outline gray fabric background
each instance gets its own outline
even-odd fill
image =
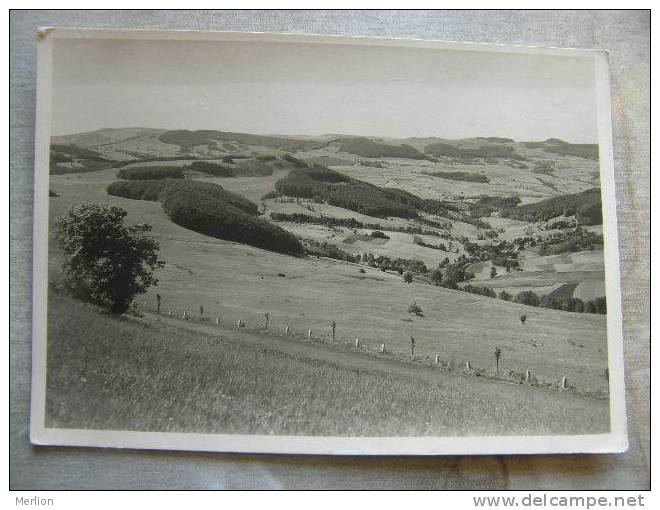
[[[650,486],[650,128],[650,13],[646,11],[196,11],[13,11],[10,16],[10,325],[10,487],[16,489],[86,489],[303,488],[531,489],[646,488]],[[625,357],[630,450],[620,455],[563,456],[403,458],[288,456],[127,451],[74,448],[32,448],[28,440],[29,421],[32,222],[35,103],[35,33],[39,26],[185,29],[284,32],[379,36],[605,49],[611,50],[614,149],[623,297]]]

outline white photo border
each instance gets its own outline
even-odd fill
[[[33,445],[49,445],[146,449],[259,453],[353,455],[423,455],[601,453],[620,453],[628,449],[625,395],[619,255],[612,139],[608,51],[425,40],[295,34],[231,32],[209,32],[182,30],[135,30],[43,28],[38,31],[37,80],[37,111],[35,145],[35,163],[33,277],[33,307],[32,374],[30,440]],[[248,41],[379,46],[514,53],[580,57],[594,60],[595,74],[602,202],[607,306],[607,337],[610,395],[610,432],[603,434],[571,435],[406,437],[365,437],[297,436],[182,433],[50,428],[45,427],[47,341],[48,229],[49,152],[52,114],[52,56],[54,39],[113,39],[202,41]]]

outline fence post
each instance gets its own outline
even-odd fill
[[[560,390],[566,390],[568,386],[567,380],[567,376],[563,376],[560,385]]]
[[[381,343],[380,349],[380,353],[385,353],[385,343]]]
[[[185,310],[183,313],[183,320],[186,320],[187,318],[187,313]]]
[[[219,325],[220,323],[220,318],[218,315],[216,318],[216,325]]]
[[[525,380],[527,383],[531,383],[532,378],[531,377],[531,371],[528,369],[527,371],[526,369]]]
[[[168,312],[168,316],[172,316],[173,314],[172,310],[169,310]]]
[[[435,357],[435,364],[438,365],[440,361],[440,358],[438,354],[436,354]]]
[[[360,341],[357,337],[355,340],[355,347],[358,348],[359,348],[360,342]]]
[[[243,324],[241,320],[239,319],[237,323],[238,328],[239,327],[242,327]]]
[[[466,361],[465,367],[466,371],[471,371],[471,365],[469,361]]]
[[[290,329],[289,325],[286,325],[285,329],[285,333],[288,334],[289,334],[290,330]]]
[[[312,329],[309,329],[308,332],[307,337],[311,339],[312,335]]]

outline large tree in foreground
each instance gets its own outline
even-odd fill
[[[151,230],[151,226],[146,224],[127,226],[124,222],[127,212],[119,207],[92,203],[85,203],[80,205],[70,207],[56,222],[58,243],[63,253],[63,267],[67,285],[77,293],[86,295],[89,300],[97,304],[109,307],[113,313],[120,314],[126,311],[135,296],[145,292],[152,285],[157,285],[157,280],[153,275],[154,270],[164,264],[158,258],[159,245],[155,240],[143,234]]]

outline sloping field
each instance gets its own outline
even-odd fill
[[[271,327],[282,329],[286,323],[294,334],[304,334],[310,328],[319,335],[330,336],[329,321],[337,320],[337,339],[345,343],[360,337],[366,347],[375,348],[383,341],[391,351],[409,352],[411,333],[416,339],[416,355],[432,357],[437,353],[444,360],[463,365],[468,359],[475,366],[494,371],[493,351],[496,346],[502,346],[502,370],[522,372],[529,368],[540,380],[555,381],[565,375],[580,390],[600,391],[608,387],[602,372],[607,365],[605,316],[539,309],[419,283],[405,284],[400,276],[366,268],[367,274],[376,278],[359,279],[358,266],[336,261],[294,258],[203,236],[177,226],[167,219],[158,203],[122,199],[105,195],[105,186],[114,180],[115,170],[51,177],[51,187],[60,197],[50,199],[51,219],[56,218],[66,206],[84,201],[113,203],[128,210],[128,221],[153,224],[153,235],[161,242],[161,253],[167,264],[159,273],[160,285],[146,296],[147,307],[154,307],[156,289],[163,298],[163,308],[178,313],[196,314],[201,304],[209,317],[219,316],[231,323],[241,318],[250,329],[263,327],[265,312],[270,313]],[[51,242],[51,277],[57,279],[59,266],[56,245]],[[408,305],[414,301],[423,309],[424,318],[407,314]],[[517,320],[521,312],[529,316],[525,327]],[[226,179],[221,183],[235,182],[240,179]]]
[[[606,432],[609,428],[607,401],[541,389],[486,381],[353,352],[199,324],[181,330],[173,320],[113,318],[95,308],[60,294],[51,293],[49,316],[48,367],[46,403],[46,425],[50,427],[123,430],[295,435],[378,436],[407,436],[576,434]]]
[[[286,176],[289,170],[274,170],[273,174],[269,176],[249,177],[234,177],[230,178],[216,177],[201,178],[199,180],[211,182],[221,185],[224,189],[244,196],[254,202],[259,204],[261,197],[267,193],[274,190],[274,185],[276,181]]]

